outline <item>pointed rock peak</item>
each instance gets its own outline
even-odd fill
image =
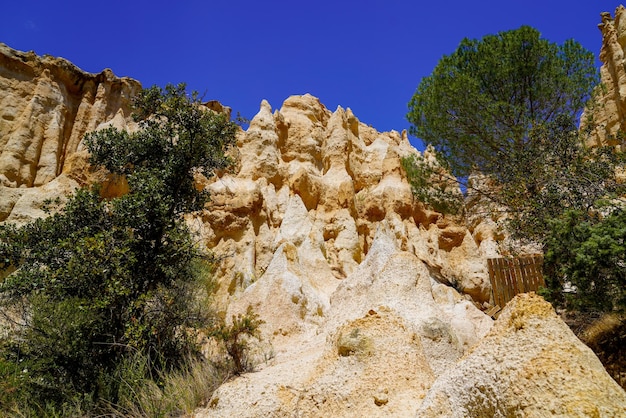
[[[357,126],[360,122],[359,119],[355,116],[352,110],[348,107],[345,112],[346,116],[346,117],[350,123],[352,125],[356,124]]]
[[[263,99],[260,105],[260,110],[254,117],[251,121],[248,131],[251,131],[257,129],[267,129],[274,130],[274,118],[272,114],[272,110],[270,105],[267,100]]]
[[[266,111],[270,113],[270,114],[272,113],[272,109],[270,103],[265,99],[264,98],[261,102],[260,107],[260,111]]]
[[[280,112],[278,109],[276,109],[273,114],[274,119],[277,123],[278,124],[284,124],[284,117]]]
[[[351,109],[351,108],[348,107],[345,112],[347,122],[348,122],[350,129],[350,130],[353,134],[354,135],[358,137],[359,135],[359,120],[354,114]]]
[[[289,199],[276,241],[276,245],[280,245],[284,242],[290,242],[296,245],[300,245],[308,235],[312,226],[308,216],[308,212],[300,196],[294,193]]]
[[[374,270],[379,270],[391,254],[394,254],[398,249],[398,244],[395,235],[387,221],[385,220],[378,224],[374,238],[371,247],[362,265],[376,266]]]
[[[340,106],[337,107],[337,108],[331,115],[328,123],[329,127],[333,125],[343,125],[345,120],[346,120],[345,115],[345,110]]]

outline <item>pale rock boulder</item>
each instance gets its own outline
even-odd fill
[[[456,364],[434,382],[415,417],[460,417],[478,416],[501,417],[544,417],[548,416],[571,417],[614,417],[626,415],[626,394],[606,372],[598,359],[589,348],[582,343],[556,314],[551,305],[535,294],[520,294],[509,303],[488,334]]]
[[[419,400],[423,398],[434,379],[434,375],[424,354],[419,337],[403,319],[383,306],[377,310],[371,309],[362,317],[346,323],[333,334],[328,337],[328,341],[324,354],[307,380],[296,390],[291,391],[290,402],[294,413],[304,417],[317,417],[330,416],[337,417],[362,416],[372,417],[409,416],[416,411]]]
[[[411,216],[412,210],[413,200],[409,184],[400,177],[400,175],[389,174],[381,178],[375,186],[361,189],[356,197],[356,208],[360,217],[372,221],[380,221],[384,219],[388,213],[397,213],[404,218]]]
[[[417,334],[423,336],[425,354],[435,373],[440,373],[481,338],[491,327],[492,321],[453,289],[446,286],[450,293],[446,293],[439,288],[439,283],[433,280],[425,264],[414,255],[400,249],[392,224],[383,221],[378,227],[373,244],[366,258],[352,274],[341,283],[331,297],[331,304],[334,308],[331,312],[326,327],[333,328],[344,322],[353,320],[380,306],[387,307],[411,324]]]
[[[0,187],[0,196],[7,197],[0,206],[0,211],[8,214],[4,221],[19,225],[24,224],[43,217],[47,216],[47,211],[54,213],[63,207],[69,196],[73,194],[79,186],[76,181],[65,175],[62,175],[40,187],[35,188],[17,189]]]
[[[472,235],[478,247],[480,254],[486,257],[493,258],[498,257],[501,253],[499,243],[504,241],[505,235],[501,232],[502,230],[496,222],[488,219],[484,222],[480,223],[472,230]]]
[[[273,184],[262,185],[261,191],[262,190],[264,202],[264,208],[268,221],[268,226],[271,228],[278,228],[282,222],[283,217],[286,210],[286,206],[290,196],[290,191],[288,186],[284,186],[277,190]]]

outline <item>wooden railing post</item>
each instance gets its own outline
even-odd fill
[[[494,305],[503,308],[516,294],[533,291],[537,291],[541,286],[545,286],[542,270],[543,257],[540,255],[533,255],[514,258],[510,257],[491,258],[487,260],[489,275],[492,287]]]

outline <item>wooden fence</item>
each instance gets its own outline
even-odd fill
[[[543,256],[539,255],[530,256],[488,259],[489,274],[493,292],[494,300],[494,305],[501,309],[517,294],[538,290],[540,286],[545,286],[545,282],[542,273]]]

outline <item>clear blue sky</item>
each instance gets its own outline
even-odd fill
[[[86,71],[97,72],[110,67],[116,75],[133,77],[145,85],[185,82],[192,89],[206,93],[206,99],[216,99],[249,118],[256,114],[261,100],[266,98],[275,109],[290,95],[310,93],[318,97],[330,109],[350,107],[360,120],[380,130],[401,130],[408,127],[405,117],[408,102],[422,77],[429,75],[442,55],[451,53],[463,37],[479,38],[486,34],[517,28],[525,24],[537,28],[545,38],[559,43],[572,37],[598,55],[602,38],[597,27],[602,10],[613,12],[620,2],[603,0],[500,0],[470,1],[368,0],[352,1],[332,0],[302,1],[270,0],[90,1],[55,1],[5,0],[0,17],[0,41],[15,49],[64,57]]]

